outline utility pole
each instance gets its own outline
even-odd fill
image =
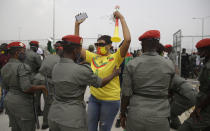
[[[55,42],[55,0],[53,0],[53,45]]]
[[[21,40],[21,29],[23,28],[19,27],[18,28],[18,40]]]
[[[210,17],[210,16],[205,16],[207,17],[200,17],[198,18],[194,17],[191,19],[200,19],[201,21],[201,23],[202,35],[201,34],[203,40],[204,35],[204,23],[205,19]]]

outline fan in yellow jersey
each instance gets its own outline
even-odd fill
[[[115,77],[111,82],[102,88],[98,89],[94,87],[90,87],[91,95],[89,100],[88,111],[88,130],[93,131],[97,131],[99,125],[100,130],[103,131],[110,131],[113,123],[113,121],[119,109],[120,103],[120,86],[119,77]],[[122,26],[124,41],[121,47],[116,51],[118,52],[111,54],[109,49],[113,46],[112,45],[111,37],[107,35],[104,35],[99,38],[95,44],[97,51],[97,53],[92,53],[84,49],[82,50],[81,55],[86,61],[87,62],[91,64],[91,67],[95,74],[96,74],[102,79],[110,75],[112,72],[115,66],[119,67],[123,61],[125,56],[126,56],[130,43],[131,40],[130,33],[125,20],[123,16],[117,11],[114,14],[115,18],[121,19],[120,20]],[[79,35],[79,25],[85,20],[80,20],[82,21],[76,21],[75,24],[75,35]]]

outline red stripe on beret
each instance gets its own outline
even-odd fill
[[[26,48],[25,44],[21,42],[13,42],[9,44],[8,43],[8,47],[9,49],[13,47],[19,47]]]
[[[39,42],[37,41],[30,41],[30,44],[34,44],[39,45]]]

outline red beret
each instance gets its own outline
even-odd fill
[[[13,42],[9,44],[8,43],[8,47],[9,49],[13,47],[19,47],[26,48],[25,44],[20,42]]]
[[[71,42],[75,44],[82,45],[83,41],[82,37],[75,35],[69,35],[65,36],[61,39],[64,41]]]
[[[34,44],[39,45],[39,42],[37,41],[30,41],[30,44]]]
[[[156,30],[150,30],[144,33],[144,34],[139,37],[139,41],[142,41],[144,39],[148,39],[153,38],[160,39],[160,31]]]
[[[199,41],[196,45],[196,48],[200,48],[207,47],[209,46],[210,48],[210,38],[205,38],[207,39],[203,39]]]
[[[168,44],[163,47],[168,48],[172,47],[172,45]]]

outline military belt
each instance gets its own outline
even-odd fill
[[[168,96],[162,96],[158,95],[160,96],[147,94],[139,93],[134,93],[134,95],[145,97],[149,98],[158,99],[168,99]]]
[[[33,99],[33,95],[32,94],[28,94],[23,92],[19,90],[13,89],[9,89],[9,93],[10,92],[15,95],[20,95],[20,94],[28,98]]]
[[[62,102],[66,102],[69,103],[77,101],[81,101],[81,103],[84,99],[84,97],[82,96],[77,97],[65,98],[60,97],[56,96],[55,95],[55,100]]]
[[[199,91],[200,91],[206,94],[210,93],[210,87],[205,87],[207,88],[199,86]]]
[[[52,76],[51,75],[47,75],[47,78],[52,79]]]

